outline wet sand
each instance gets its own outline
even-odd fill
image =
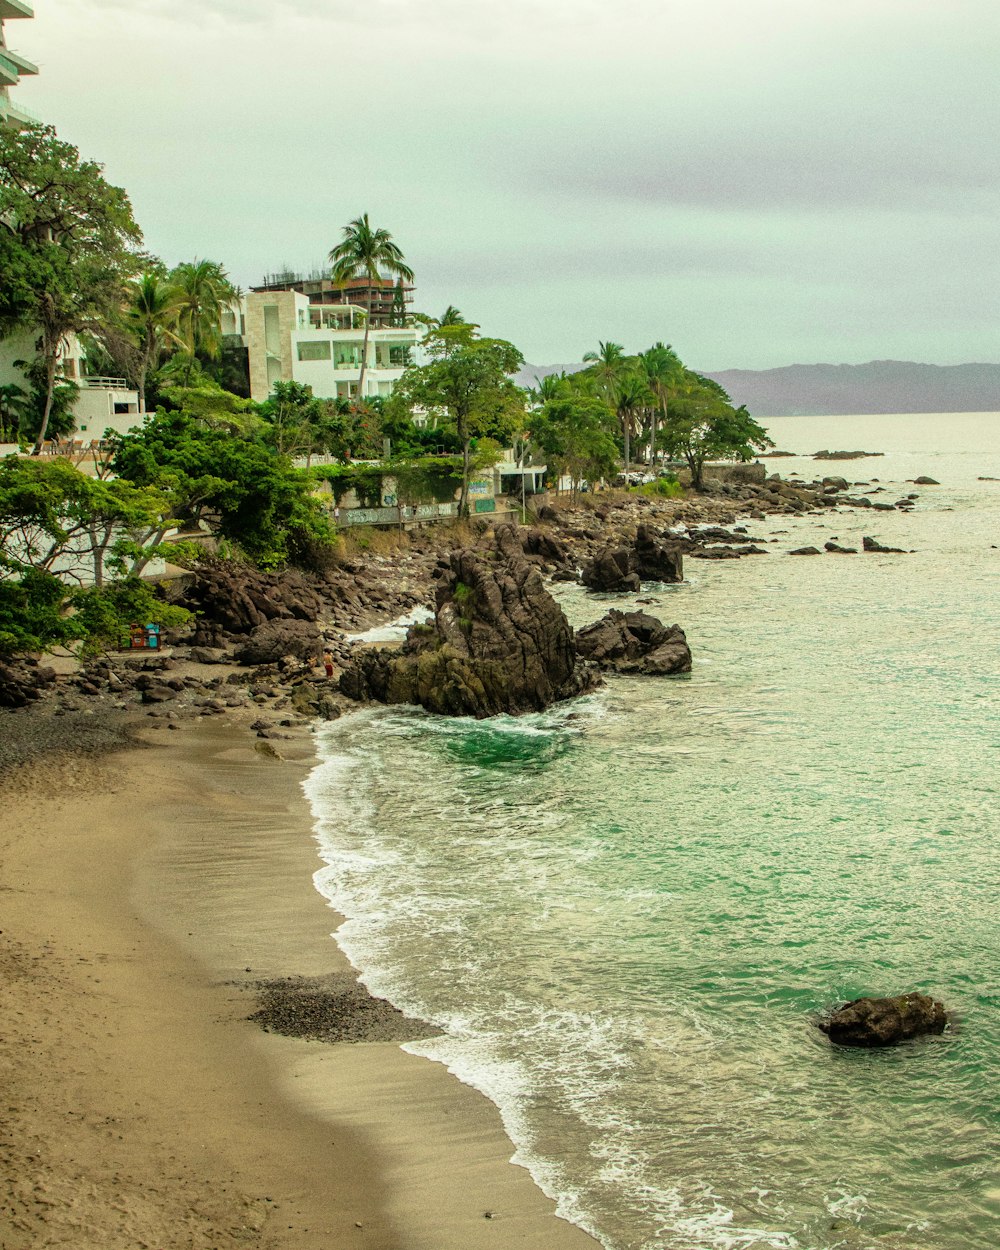
[[[0,1204],[0,1247],[5,1250],[71,1245],[81,1250],[232,1246],[329,1250],[356,1246],[384,1250],[474,1250],[484,1246],[593,1250],[593,1239],[554,1215],[554,1206],[509,1159],[513,1151],[493,1105],[431,1062],[402,1053],[397,1042],[422,1030],[387,1007],[359,1011],[352,970],[329,935],[339,920],[311,884],[319,863],[300,783],[314,760],[308,734],[272,742],[285,759],[261,755],[247,730],[221,718],[145,734],[153,746],[96,759],[23,767],[0,790],[0,1019],[0,1075],[4,1089],[0,1156],[10,1193]],[[368,1040],[331,1043],[267,1032],[247,1018],[258,1008],[258,984],[290,978],[342,995],[348,1034]]]

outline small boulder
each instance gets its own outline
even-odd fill
[[[667,583],[678,583],[683,581],[683,558],[676,545],[664,543],[650,526],[640,525],[636,533],[634,569],[641,581],[655,581]]]
[[[822,554],[820,550],[814,546],[804,546],[790,551],[789,554],[795,556],[805,556],[818,555]]]
[[[908,554],[905,549],[896,548],[882,544],[876,539],[870,536],[865,536],[862,541],[863,543],[863,550],[868,553],[881,553]]]
[[[819,1022],[819,1028],[837,1045],[852,1047],[886,1047],[923,1035],[944,1033],[947,1023],[947,1015],[943,1004],[925,995],[913,993],[895,997],[879,998],[863,997],[844,1005]]]
[[[921,485],[940,485],[939,481],[928,476],[922,475],[914,479],[913,478],[914,484]]]
[[[613,547],[609,546],[584,565],[582,572],[582,582],[589,589],[600,592],[638,592],[641,588],[641,581],[634,567],[634,554],[628,547]]]

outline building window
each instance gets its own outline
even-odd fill
[[[298,361],[331,361],[331,345],[329,341],[320,341],[318,342],[298,342]]]

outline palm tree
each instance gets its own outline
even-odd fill
[[[200,353],[212,359],[218,356],[221,346],[221,316],[225,307],[239,297],[239,290],[231,283],[223,266],[216,261],[196,260],[178,265],[171,273],[170,280],[176,294],[176,324],[178,333],[190,357],[187,374],[188,381],[195,357]]]
[[[655,400],[659,405],[664,423],[667,419],[668,396],[677,385],[684,371],[684,367],[679,357],[670,345],[657,342],[645,352],[639,354],[639,362],[645,376],[647,384]],[[651,412],[650,447],[650,461],[655,471],[657,419],[655,409]]]
[[[626,486],[628,485],[628,476],[631,459],[631,437],[637,416],[650,400],[650,393],[644,376],[637,371],[631,369],[622,374],[617,382],[615,409],[623,434],[624,443]]]
[[[363,400],[366,375],[373,291],[381,279],[383,270],[402,281],[413,282],[413,272],[405,262],[402,251],[385,228],[372,228],[367,213],[342,228],[343,240],[329,252],[332,281],[342,286],[353,280],[367,280],[366,313],[361,366],[358,388],[358,399]]]
[[[437,321],[438,327],[468,324],[461,311],[454,306],[449,304],[442,315]]]
[[[146,413],[146,381],[149,370],[156,367],[163,347],[169,342],[184,347],[184,341],[174,329],[178,316],[180,295],[178,290],[155,274],[147,274],[130,284],[129,301],[126,311],[126,321],[139,349],[135,369],[140,414]]]
[[[598,388],[612,413],[622,420],[622,414],[619,408],[619,391],[624,379],[630,371],[630,363],[624,352],[623,346],[617,343],[599,341],[599,351],[585,353],[583,358],[585,362],[593,363],[595,367],[593,373]],[[631,413],[628,420],[623,424],[625,469],[627,475],[631,456],[630,435]]]

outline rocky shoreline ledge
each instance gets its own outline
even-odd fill
[[[183,719],[257,709],[255,733],[276,737],[315,718],[335,718],[352,705],[337,686],[342,673],[353,666],[358,633],[432,604],[441,572],[457,550],[473,550],[490,528],[482,522],[381,536],[369,551],[357,551],[322,573],[266,573],[235,561],[205,560],[180,583],[177,600],[195,613],[193,627],[167,635],[162,653],[110,653],[79,663],[68,654],[0,660],[0,709],[22,709],[22,716],[141,715],[152,727],[169,726]],[[732,560],[769,554],[776,542],[750,533],[747,520],[786,515],[835,515],[845,507],[905,511],[915,506],[916,492],[885,503],[876,497],[888,491],[884,485],[825,478],[808,484],[790,483],[778,477],[745,481],[746,471],[763,466],[739,466],[735,481],[711,482],[709,494],[677,500],[613,492],[542,507],[534,524],[516,527],[525,563],[551,582],[581,582],[596,591],[637,591],[644,581],[675,582],[682,577],[682,559]],[[28,727],[9,723],[5,751],[15,760]],[[865,539],[864,551],[898,552],[873,537]],[[334,664],[334,680],[328,680],[318,658],[328,651]],[[75,739],[69,723],[50,741]],[[834,554],[847,551],[832,538],[823,550]],[[793,553],[823,554],[816,546]]]

